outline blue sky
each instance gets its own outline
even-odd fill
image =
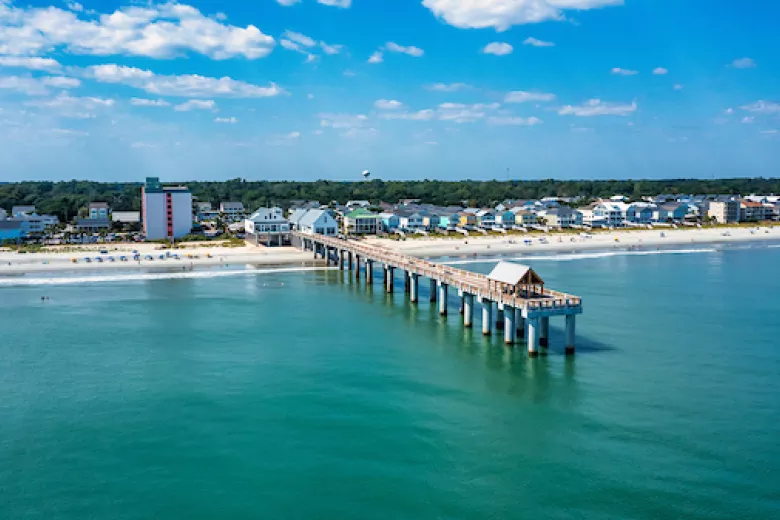
[[[157,2],[90,1],[49,3],[0,0],[0,181],[51,179],[139,180],[150,174],[167,180],[228,179],[358,180],[364,168],[383,179],[671,178],[780,175],[780,50],[775,33],[780,7],[776,2],[636,0],[285,0]]]

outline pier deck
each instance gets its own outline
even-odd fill
[[[566,352],[571,355],[574,351],[574,316],[582,313],[582,302],[579,297],[544,287],[531,297],[523,297],[502,290],[485,275],[402,254],[380,245],[370,244],[357,240],[292,232],[294,242],[302,248],[310,250],[328,260],[340,263],[341,267],[351,270],[356,266],[356,277],[360,276],[361,262],[365,265],[367,282],[372,282],[374,263],[383,264],[385,272],[385,285],[389,293],[393,290],[394,269],[404,270],[406,291],[411,293],[411,302],[417,302],[420,276],[431,280],[431,301],[435,301],[437,287],[439,295],[439,306],[442,316],[447,314],[447,288],[452,287],[463,299],[461,310],[464,314],[464,326],[471,327],[474,297],[481,303],[483,308],[483,332],[490,335],[490,329],[484,321],[490,322],[494,303],[497,317],[503,317],[504,323],[498,319],[496,329],[504,329],[506,344],[512,344],[526,333],[526,323],[528,328],[529,355],[537,356],[539,346],[546,347],[549,334],[549,318],[555,316],[566,316]]]

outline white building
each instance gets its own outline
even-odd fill
[[[296,227],[299,232],[310,234],[318,234],[330,236],[336,236],[338,233],[338,223],[326,210],[308,210],[297,222]]]
[[[245,209],[242,202],[221,202],[220,205],[220,213],[224,214],[226,220],[230,222],[234,222],[239,221],[244,219],[246,215]]]
[[[246,219],[243,225],[249,239],[254,239],[256,244],[263,243],[267,245],[283,245],[289,241],[291,228],[290,223],[284,216],[282,208],[274,207],[272,208],[260,208]]]
[[[11,215],[15,217],[34,214],[36,211],[35,205],[20,205],[18,206],[13,206],[12,208]]]
[[[143,231],[147,240],[155,240],[180,238],[190,233],[192,228],[192,195],[187,187],[162,187],[158,178],[148,177],[142,189],[142,211]]]

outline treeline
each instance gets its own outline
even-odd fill
[[[780,193],[780,179],[750,178],[704,180],[686,179],[652,180],[593,180],[489,181],[397,181],[337,182],[323,180],[312,182],[249,181],[238,179],[221,182],[185,182],[198,201],[211,202],[215,208],[222,201],[241,201],[248,210],[273,204],[284,205],[296,199],[317,200],[324,204],[334,201],[362,200],[396,202],[400,199],[416,199],[440,205],[456,205],[466,201],[479,206],[490,205],[506,199],[531,199],[553,196],[597,198],[621,194],[637,199],[645,196],[661,194],[727,194]],[[107,202],[113,210],[139,210],[141,205],[140,196],[141,183],[105,183],[73,180],[64,182],[25,182],[0,185],[0,207],[9,211],[13,205],[35,205],[40,213],[55,214],[62,220],[71,220],[91,201]]]

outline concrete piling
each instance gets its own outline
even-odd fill
[[[448,312],[448,285],[439,281],[439,314],[442,316],[446,316]]]
[[[487,299],[483,299],[481,303],[482,305],[482,331],[484,336],[490,336],[492,331],[492,312],[493,302]]]

